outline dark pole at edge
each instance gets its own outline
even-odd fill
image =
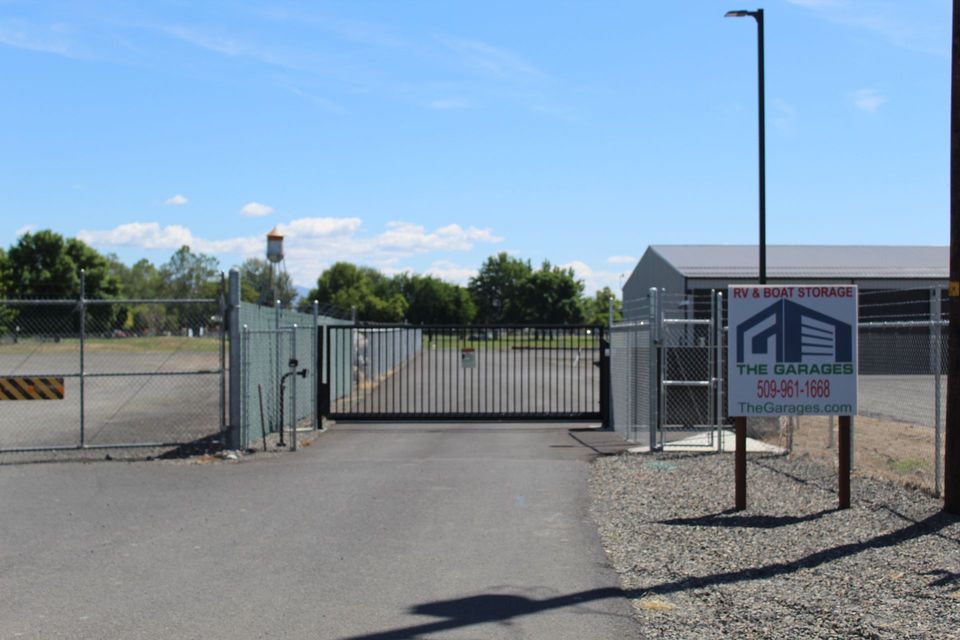
[[[944,511],[960,515],[960,22],[960,0],[953,0],[951,99],[950,211],[950,240],[949,293],[950,302],[949,323],[949,367],[947,385],[947,407],[945,435],[944,492]]]
[[[745,510],[747,506],[746,439],[746,417],[740,416],[734,418],[735,424],[735,510],[740,511]]]
[[[838,428],[838,454],[839,458],[838,473],[838,509],[846,509],[850,507],[850,503],[851,447],[851,416],[840,416]]]
[[[764,11],[761,7],[751,14],[757,22],[758,32],[758,97],[759,141],[759,284],[766,284],[767,279],[766,260],[766,244],[765,185],[765,134],[764,45]]]

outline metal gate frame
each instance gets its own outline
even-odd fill
[[[600,421],[606,426],[609,417],[610,385],[609,341],[606,327],[590,325],[461,325],[355,324],[320,328],[322,344],[318,351],[326,373],[318,391],[319,413],[326,418],[344,421]],[[461,375],[463,363],[436,354],[436,343],[449,342],[443,350],[463,353],[462,349],[473,349],[478,361],[493,357],[497,370],[485,368],[482,377]],[[547,349],[569,350],[580,349],[573,365],[583,367],[579,357],[590,358],[589,375],[566,376],[562,375],[562,365],[545,366]],[[378,346],[387,362],[374,365],[365,360],[369,353],[361,354],[357,336],[367,334],[389,336],[407,332],[407,337],[388,348],[382,344]],[[383,392],[378,402],[368,402],[358,394],[357,388],[380,389],[389,387],[405,395],[398,400]],[[530,366],[537,367],[534,380],[518,381],[517,372]],[[547,340],[570,341],[571,346],[541,346],[535,343]],[[439,371],[425,371],[424,362],[431,352]],[[348,332],[349,363],[344,361],[343,332]],[[412,401],[410,383],[402,377],[408,369],[413,382]],[[409,344],[411,334],[421,341],[419,346]],[[450,378],[428,378],[429,375],[454,376]],[[516,342],[505,349],[504,340]],[[533,397],[533,407],[525,400]],[[574,381],[585,385],[574,388]],[[563,394],[576,391],[575,397]],[[429,335],[430,347],[424,346]]]
[[[649,292],[649,323],[651,327],[650,370],[650,424],[657,428],[650,430],[650,450],[667,450],[672,443],[666,438],[666,433],[706,434],[703,442],[683,442],[685,447],[701,447],[707,449],[722,448],[724,419],[724,374],[725,334],[723,326],[723,292],[713,291],[710,297],[710,312],[708,318],[698,318],[692,315],[684,318],[668,318],[664,311],[663,292],[652,287]],[[678,428],[669,423],[667,395],[670,388],[703,388],[707,390],[706,420]],[[682,377],[672,378],[668,377],[669,350],[682,347],[704,348],[706,361],[706,376],[699,378]],[[706,327],[706,343],[702,345],[683,345],[671,342],[671,332],[667,331],[668,327],[688,328],[688,332],[695,331],[696,327]]]
[[[221,442],[226,432],[227,373],[226,354],[227,337],[224,326],[226,303],[222,295],[217,298],[149,299],[86,299],[86,273],[81,269],[79,273],[79,294],[77,298],[51,299],[0,299],[0,311],[4,307],[62,309],[76,314],[77,328],[68,332],[64,337],[77,340],[77,369],[56,367],[54,371],[35,371],[17,372],[14,377],[37,378],[55,378],[76,380],[78,403],[76,418],[75,441],[46,445],[27,444],[10,446],[0,446],[0,454],[105,449],[178,447],[203,442],[211,445]],[[215,368],[190,368],[163,371],[161,367],[140,364],[130,369],[108,367],[109,371],[92,371],[86,356],[89,351],[88,340],[102,335],[108,327],[88,327],[88,314],[94,309],[112,306],[142,306],[188,308],[216,307],[219,320],[217,324],[217,362]],[[192,433],[186,436],[160,434],[157,438],[145,437],[142,441],[122,439],[91,442],[88,423],[95,410],[88,406],[88,399],[97,394],[87,388],[89,380],[167,379],[183,377],[213,378],[217,380],[217,412],[210,415],[210,428],[203,433]],[[44,331],[36,331],[36,335],[43,336]],[[111,354],[109,349],[99,353]],[[49,318],[56,318],[51,310]]]

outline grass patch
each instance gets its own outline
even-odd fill
[[[923,470],[929,466],[928,461],[917,458],[911,458],[896,459],[889,462],[891,470],[902,475],[908,475]]]
[[[152,336],[150,337],[104,338],[92,338],[85,340],[84,347],[87,352],[131,353],[152,352],[168,353],[173,352],[218,353],[220,342],[218,336],[199,338],[191,338],[175,336]],[[58,342],[28,339],[22,339],[16,343],[0,345],[0,355],[59,353],[79,353],[80,341],[76,338],[68,338]]]
[[[644,597],[637,601],[637,605],[640,609],[652,611],[671,611],[677,608],[676,605],[662,598],[654,596],[650,597]]]

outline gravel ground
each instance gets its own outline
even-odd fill
[[[960,638],[960,518],[941,514],[939,501],[920,492],[881,481],[854,477],[851,510],[836,511],[836,471],[805,458],[751,457],[748,466],[748,511],[733,513],[733,459],[731,455],[661,454],[654,456],[623,455],[599,458],[592,467],[593,510],[607,552],[633,602],[636,615],[649,638]]]

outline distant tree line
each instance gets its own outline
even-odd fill
[[[501,253],[488,258],[465,288],[430,276],[405,273],[389,276],[373,268],[339,261],[321,273],[314,288],[296,306],[307,312],[315,300],[348,313],[354,309],[359,320],[421,324],[581,324],[606,324],[611,299],[619,319],[620,303],[609,287],[585,297],[583,282],[576,278],[573,270],[544,263],[536,270],[530,262]],[[0,299],[77,299],[80,294],[80,269],[85,273],[85,296],[88,300],[111,299],[132,301],[116,305],[89,305],[88,326],[94,332],[123,331],[150,333],[190,324],[182,307],[136,302],[159,299],[216,299],[222,292],[220,266],[216,258],[181,247],[159,267],[144,258],[128,267],[115,254],[102,254],[80,240],[45,230],[21,235],[7,251],[0,249]],[[241,266],[242,300],[271,306],[276,299],[287,309],[297,304],[297,293],[287,272],[274,273],[264,259],[247,259]],[[49,307],[0,305],[0,323],[5,331],[14,323],[64,332],[75,331],[76,320],[66,311],[53,314]]]
[[[357,317],[364,320],[386,322],[407,322],[415,324],[607,324],[610,304],[613,300],[616,320],[621,318],[621,303],[607,286],[592,297],[585,296],[583,282],[577,279],[572,269],[555,266],[546,260],[537,270],[528,262],[503,252],[488,258],[465,288],[433,277],[403,273],[390,277],[374,269],[340,261],[323,272],[299,307],[307,311],[313,300],[345,309],[356,309]]]
[[[216,258],[181,247],[164,263],[157,266],[145,258],[128,267],[114,254],[101,254],[77,238],[67,238],[48,230],[24,234],[6,251],[0,250],[0,298],[22,300],[78,300],[81,288],[80,271],[84,271],[84,293],[87,300],[131,300],[130,304],[88,305],[86,316],[87,331],[92,334],[111,334],[117,332],[143,334],[176,332],[185,327],[196,328],[217,322],[218,305],[163,305],[136,301],[163,299],[217,299],[221,293],[221,278],[219,264]],[[43,333],[53,335],[73,334],[78,331],[79,320],[74,306],[0,305],[0,333]],[[255,302],[260,294],[249,283],[257,283],[258,261],[249,261],[242,266],[248,274],[244,297]],[[279,290],[289,303],[295,294],[288,278]]]

